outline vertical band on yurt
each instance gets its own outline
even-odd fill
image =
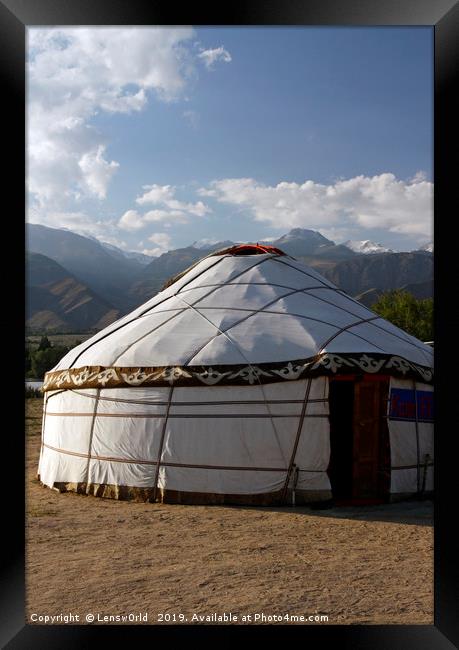
[[[101,389],[97,389],[96,395],[94,401],[94,407],[93,412],[90,432],[89,436],[88,453],[88,459],[86,467],[86,490],[88,490],[89,480],[89,473],[91,457],[92,443],[96,417],[99,400],[100,392]]]
[[[158,483],[161,460],[162,453],[165,435],[167,425],[170,411],[174,387],[175,386],[171,385],[169,392],[164,421],[162,429],[161,434],[157,459],[155,476],[154,480],[154,484],[153,501],[155,502],[157,497]]]
[[[287,473],[286,479],[282,490],[281,497],[281,503],[285,501],[286,496],[290,479],[293,469],[296,454],[303,425],[310,392],[312,381],[311,376],[307,381],[307,382],[303,404],[302,409],[299,420],[297,432],[288,468]]]

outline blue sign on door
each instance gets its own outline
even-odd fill
[[[390,401],[389,418],[395,420],[413,421],[426,422],[433,422],[434,418],[434,411],[433,392],[429,391],[416,391],[408,389],[391,388]]]

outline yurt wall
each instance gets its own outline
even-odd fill
[[[139,488],[154,488],[156,483],[160,491],[219,494],[264,495],[280,492],[295,483],[298,491],[312,491],[314,497],[331,496],[327,470],[329,459],[328,383],[326,376],[264,385],[240,386],[126,388],[66,390],[48,394],[43,435],[44,450],[39,467],[40,478],[48,486],[61,482],[78,484],[135,486]],[[290,479],[287,486],[287,469]]]
[[[434,488],[434,451],[433,440],[434,430],[433,419],[434,415],[433,406],[433,386],[412,380],[392,377],[390,383],[390,398],[388,404],[388,422],[391,452],[391,493],[401,495],[409,493],[425,491],[430,493]]]

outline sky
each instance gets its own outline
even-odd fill
[[[275,240],[294,227],[317,230],[338,244],[348,240],[372,240],[396,250],[413,250],[433,239],[433,28],[330,27],[224,27],[124,27],[28,28],[27,97],[27,147],[28,221],[58,228],[66,228],[123,248],[153,256],[196,242]]]

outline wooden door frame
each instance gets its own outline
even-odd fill
[[[379,406],[379,411],[376,417],[378,424],[377,454],[375,460],[377,477],[374,497],[365,497],[358,494],[358,490],[354,458],[352,464],[352,496],[350,500],[344,499],[353,503],[383,503],[389,500],[390,484],[390,444],[387,417],[387,400],[389,399],[390,375],[376,375],[365,373],[357,373],[359,374],[341,375],[331,378],[332,382],[339,381],[353,382],[354,390],[354,408],[355,410],[356,388],[361,382],[379,384],[379,392],[378,396]],[[352,427],[353,431],[353,446],[356,446],[356,421],[354,412]]]

